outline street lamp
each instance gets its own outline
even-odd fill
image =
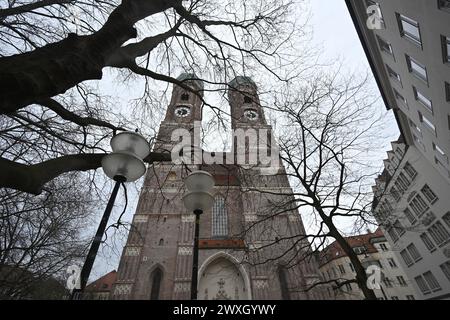
[[[197,295],[198,273],[199,227],[200,215],[206,210],[212,207],[214,199],[210,192],[214,186],[214,179],[212,175],[204,171],[195,171],[187,176],[184,182],[188,192],[183,197],[184,204],[187,209],[195,214],[195,233],[194,238],[193,261],[191,287],[191,300],[197,300]]]
[[[104,172],[107,176],[115,181],[114,187],[93,241],[80,274],[80,288],[72,291],[71,299],[77,298],[78,294],[83,292],[85,288],[100,245],[108,221],[121,183],[128,182],[132,182],[143,176],[146,172],[146,168],[143,160],[150,152],[150,146],[146,139],[137,133],[131,132],[123,132],[114,136],[111,140],[110,144],[113,152],[103,157],[102,162],[102,167]]]

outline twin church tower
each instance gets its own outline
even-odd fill
[[[211,173],[215,181],[214,193],[215,201],[213,207],[200,216],[198,300],[287,299],[323,299],[322,292],[316,288],[309,290],[312,284],[319,280],[318,269],[313,258],[304,256],[309,253],[309,244],[301,238],[305,233],[301,218],[297,210],[292,210],[293,194],[281,163],[274,174],[262,174],[263,166],[258,162],[250,166],[226,162],[220,163],[210,163],[178,164],[165,162],[155,163],[148,169],[128,238],[119,264],[117,280],[112,289],[111,299],[190,299],[195,216],[184,208],[182,197],[185,191],[183,180],[193,170],[203,170]],[[174,130],[184,129],[193,133],[195,122],[202,120],[202,99],[197,95],[175,84],[165,118],[161,124],[154,149],[170,151],[177,142],[171,141]],[[259,102],[256,84],[249,77],[236,77],[229,85],[228,95],[231,108],[232,130],[271,131]],[[204,87],[203,82],[191,74],[183,74],[177,79],[202,94]],[[244,149],[246,153],[262,146],[257,143],[247,143]],[[232,160],[236,157],[236,147],[234,142]]]

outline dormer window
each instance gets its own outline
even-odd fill
[[[189,94],[185,93],[184,92],[181,96],[181,100],[184,101],[188,101],[189,99]]]
[[[244,96],[244,103],[247,104],[253,103],[252,102],[252,98],[248,96]]]

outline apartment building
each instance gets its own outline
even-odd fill
[[[387,108],[393,110],[406,145],[414,145],[437,171],[450,182],[449,158],[450,148],[450,0],[346,0],[351,15]]]
[[[410,281],[404,272],[382,231],[379,229],[373,233],[369,232],[365,234],[348,237],[346,239],[350,245],[357,254],[364,266],[375,265],[379,267],[382,275],[379,289],[374,290],[378,299],[383,300],[415,300],[415,293]],[[322,253],[320,257],[320,270],[323,280],[333,282],[337,279],[341,284],[347,280],[355,279],[355,269],[347,256],[337,242],[332,242]],[[340,287],[331,285],[327,289],[327,299],[346,300],[359,300],[364,299],[363,294],[356,283],[346,283]]]
[[[392,150],[388,152],[388,156],[385,162],[385,170],[376,180],[376,184],[373,188],[375,196],[373,204],[373,211],[378,222],[385,233],[397,258],[409,279],[411,279],[418,299],[450,299],[450,291],[450,184],[445,180],[437,169],[431,166],[420,150],[415,146],[406,146],[401,139],[392,143]]]
[[[448,155],[450,148],[450,0],[345,0],[387,108],[394,112],[401,134],[401,139],[393,144],[385,163],[385,169],[376,181],[374,188],[375,196],[373,210],[395,253],[416,290],[418,299],[450,299],[450,202],[450,175]]]

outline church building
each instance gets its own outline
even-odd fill
[[[111,293],[111,299],[166,299],[171,300],[190,299],[192,269],[195,216],[184,207],[182,199],[185,190],[183,180],[193,170],[207,170],[215,179],[213,194],[215,199],[213,207],[202,214],[200,220],[198,288],[198,300],[324,299],[322,290],[312,285],[320,280],[317,263],[312,256],[309,242],[304,238],[305,232],[299,212],[294,207],[295,200],[282,163],[270,175],[266,169],[272,164],[262,164],[259,158],[255,163],[245,164],[237,163],[242,152],[247,160],[252,151],[260,156],[259,148],[271,145],[271,126],[267,124],[263,110],[260,105],[255,83],[249,77],[237,77],[228,84],[228,96],[230,105],[233,132],[241,132],[233,137],[233,147],[230,153],[206,153],[224,161],[192,163],[156,162],[148,169],[128,238],[118,267],[117,278]],[[177,79],[201,94],[197,95],[181,86],[174,85],[171,100],[154,145],[153,150],[170,152],[179,141],[172,141],[174,130],[186,129],[194,135],[196,123],[202,121],[202,100],[204,83],[191,74],[183,74]],[[249,131],[258,132],[257,139],[265,139],[263,144],[242,137],[240,133]],[[244,149],[237,146],[238,141],[244,141]],[[261,132],[268,132],[268,137],[262,137]],[[279,161],[279,154],[274,156]]]

